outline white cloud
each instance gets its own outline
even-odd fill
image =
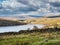
[[[2,14],[3,15],[8,13],[8,15],[12,15],[19,14],[20,16],[20,14],[33,15],[39,15],[43,13],[43,14],[47,13],[51,13],[60,12],[60,8],[59,10],[60,7],[56,7],[54,6],[56,6],[55,3],[56,2],[60,2],[60,0],[5,0],[7,1],[3,1],[2,4],[2,8],[0,10],[0,14]],[[58,5],[59,6],[60,6],[60,5],[59,5],[60,3],[56,4]],[[51,3],[52,3],[52,4],[51,5]],[[1,6],[0,5],[0,7],[1,7]]]
[[[60,0],[49,0],[49,2],[57,2],[55,1],[60,2]]]
[[[15,8],[22,7],[26,7],[26,5],[19,3],[18,2],[14,0],[15,1],[3,1],[2,4],[3,7],[6,8],[10,7],[14,9]]]

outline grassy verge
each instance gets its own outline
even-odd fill
[[[44,33],[36,32],[32,32],[34,33],[25,34],[13,35],[8,35],[2,36],[2,39],[0,36],[0,45],[60,45],[60,32],[53,32],[49,34],[50,33]]]

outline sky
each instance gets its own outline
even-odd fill
[[[0,16],[4,15],[8,16],[9,15],[17,15],[15,16],[20,15],[38,15],[43,16],[41,15],[52,14],[50,13],[55,14],[59,14],[60,12],[60,0],[0,0]]]

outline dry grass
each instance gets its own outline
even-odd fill
[[[30,19],[26,20],[26,22],[36,24],[53,24],[60,23],[60,18],[38,18],[34,19]]]
[[[56,27],[56,23],[60,29],[60,18],[36,18],[34,19],[29,19],[24,22],[35,24],[44,24],[46,28],[47,27],[54,28],[55,25]]]

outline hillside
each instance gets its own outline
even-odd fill
[[[18,21],[8,20],[4,19],[0,19],[0,26],[9,26],[20,25],[25,25],[27,23],[23,23]]]
[[[56,25],[56,24],[60,26],[60,18],[36,18],[34,19],[29,19],[24,22],[26,22],[34,24],[39,24],[50,25],[48,26],[52,25]]]

